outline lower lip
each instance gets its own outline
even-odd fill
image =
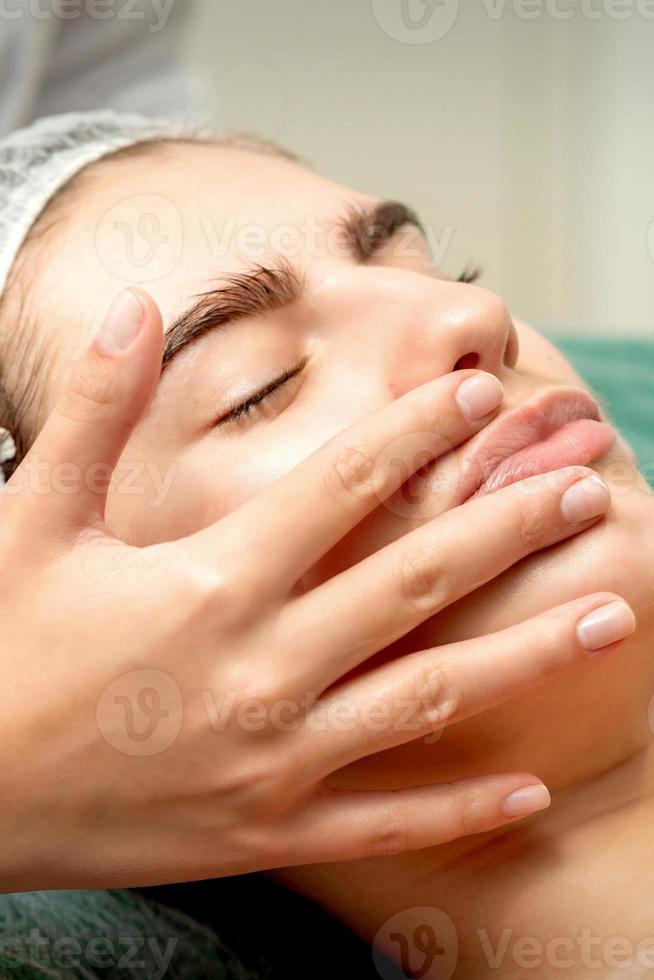
[[[581,419],[566,424],[544,440],[517,452],[503,460],[485,478],[475,495],[479,496],[486,495],[526,478],[546,473],[569,465],[587,465],[608,450],[616,439],[616,433],[612,427],[604,423],[587,419]]]

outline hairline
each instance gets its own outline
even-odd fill
[[[228,150],[238,150],[300,163],[300,158],[270,140],[234,130],[222,136],[192,135],[163,135],[136,142],[111,152],[88,164],[71,177],[49,200],[31,227],[16,257],[0,300],[0,426],[10,430],[16,446],[16,464],[24,456],[38,432],[43,406],[41,381],[48,340],[38,340],[40,316],[30,313],[29,293],[35,274],[34,265],[38,265],[40,250],[48,248],[50,237],[66,219],[65,207],[83,193],[89,182],[101,175],[104,166],[122,160],[135,159],[182,146],[213,146]],[[16,373],[23,375],[11,390],[3,364],[10,361],[18,367]],[[3,329],[3,324],[11,323],[13,318],[14,330]],[[22,361],[28,362],[26,378],[21,367]],[[6,355],[11,348],[11,359]]]

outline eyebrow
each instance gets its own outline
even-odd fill
[[[168,329],[165,336],[162,366],[163,371],[181,351],[211,331],[242,319],[275,311],[299,301],[304,293],[304,280],[288,261],[281,256],[275,256],[270,265],[255,265],[245,272],[222,277],[216,287],[195,297],[193,305],[177,318]],[[374,256],[398,229],[407,225],[415,225],[424,235],[424,229],[415,212],[401,202],[385,201],[374,205],[351,205],[336,225],[343,231],[345,248],[355,261],[362,263]]]

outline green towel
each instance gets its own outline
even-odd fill
[[[122,891],[52,892],[0,897],[0,975],[21,980],[118,978],[156,978],[162,954],[171,940],[175,945],[165,975],[167,979],[216,980],[279,978],[334,975],[335,970],[330,965],[323,974],[320,963],[327,960],[353,965],[357,953],[336,925],[320,919],[319,910],[302,920],[297,905],[290,905],[291,913],[284,915],[284,902],[298,902],[297,897],[272,897],[267,892],[259,903],[246,898],[256,895],[258,876],[214,883],[211,898],[206,893],[212,884],[205,884],[197,915],[218,924],[223,941],[238,946],[235,927],[222,928],[228,916],[219,912],[234,905],[235,888],[245,895],[237,915],[247,945],[248,963],[260,965],[245,968],[215,933],[186,916],[138,894]],[[611,417],[633,447],[651,480],[654,474],[654,343],[639,341],[605,341],[553,336],[554,342],[564,350],[603,401]],[[81,967],[59,966],[52,962],[55,940],[69,936],[87,951],[92,940],[102,936],[113,942],[114,957],[104,968],[86,961]],[[296,971],[287,962],[277,970],[268,955],[272,941],[262,923],[271,917],[290,923],[294,946],[298,947]],[[116,953],[125,951],[127,937],[151,938],[151,947],[136,950],[131,962],[118,965]],[[25,953],[35,946],[27,941],[34,935],[47,941],[39,947],[52,958],[47,966],[31,962]],[[378,977],[368,953],[355,967],[358,978]],[[18,965],[12,943],[22,942],[23,962]],[[146,952],[146,966],[134,966],[134,961],[143,960]]]
[[[262,971],[249,972],[211,930],[180,912],[126,891],[67,891],[0,896],[0,977],[24,980],[58,980],[112,978],[119,980],[222,980],[255,980],[264,975]]]
[[[567,354],[579,372],[599,395],[612,420],[623,434],[636,453],[644,473],[654,487],[654,342],[635,340],[593,340],[550,334],[554,343]]]

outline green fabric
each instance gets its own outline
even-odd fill
[[[180,912],[126,891],[66,891],[0,896],[0,977],[21,980],[57,980],[111,978],[119,980],[196,980],[251,980],[262,975],[248,972],[213,932]]]
[[[654,341],[626,340],[600,340],[562,336],[550,332],[550,337],[558,347],[566,353],[579,372],[599,395],[610,417],[635,451],[644,473],[654,487]]]
[[[0,897],[0,976],[25,980],[43,980],[47,978],[119,978],[156,978],[161,960],[152,957],[152,950],[165,951],[169,940],[174,942],[174,952],[164,975],[170,980],[212,980],[229,980],[289,976],[287,967],[279,973],[266,963],[268,943],[263,938],[252,903],[238,918],[245,924],[251,962],[262,964],[248,971],[212,931],[180,913],[132,892],[89,891],[85,892],[52,892]],[[551,335],[602,399],[613,421],[633,446],[651,482],[654,477],[654,343],[638,341],[600,341]],[[355,958],[344,939],[326,925],[303,937],[304,928],[299,928],[297,942],[313,948],[308,971],[305,963],[298,976],[317,975],[316,967],[331,946],[333,956],[350,965]],[[114,954],[111,964],[102,967],[86,960],[79,966],[57,966],[53,956],[65,957],[69,946],[55,951],[54,942],[65,936],[77,941],[88,954],[88,943],[103,936],[112,942]],[[215,904],[211,921],[224,922],[227,916],[219,911],[230,907],[229,882],[214,884],[213,899],[202,900],[202,908]],[[128,955],[126,941],[129,936],[152,941],[139,949],[132,943],[132,959],[145,965],[118,964],[118,955]],[[278,915],[296,925],[300,916],[282,914],[280,905],[268,899],[258,918]],[[356,967],[359,978],[375,975],[370,961],[370,974],[366,965]],[[33,961],[35,948],[51,959],[40,965]],[[256,878],[244,883],[251,896],[256,891]],[[20,940],[20,957],[11,943]],[[39,947],[33,938],[47,940]]]

